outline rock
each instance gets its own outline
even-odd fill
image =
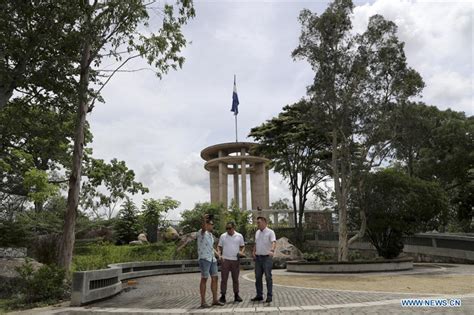
[[[148,243],[147,237],[145,233],[140,233],[138,236],[138,241],[139,241],[143,242]]]
[[[197,232],[190,232],[192,233],[185,234],[182,236],[181,236],[178,244],[177,251],[181,250],[183,248],[190,243],[196,240],[197,238]]]
[[[276,246],[275,253],[273,259],[273,264],[275,269],[282,268],[286,268],[286,261],[299,260],[303,259],[303,253],[295,246],[290,243],[286,237],[282,237],[276,241]]]
[[[0,299],[6,299],[11,298],[13,294],[17,294],[18,288],[21,284],[21,280],[17,271],[16,270],[17,267],[21,267],[27,260],[32,264],[33,270],[38,270],[43,264],[40,263],[30,258],[0,258]]]
[[[43,264],[40,263],[33,259],[29,258],[1,258],[0,261],[0,277],[3,278],[13,278],[18,277],[18,272],[14,269],[21,266],[28,260],[31,264],[34,270],[38,270]]]
[[[10,247],[6,248],[0,247],[0,258],[22,258],[26,257],[27,253],[27,249],[25,247],[17,248],[12,248]]]
[[[166,228],[166,229],[163,234],[163,236],[165,241],[174,241],[178,239],[179,237],[179,236],[178,232],[174,228],[170,226],[171,227]]]

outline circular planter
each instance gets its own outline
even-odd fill
[[[322,262],[300,261],[291,261],[287,262],[287,272],[313,273],[353,273],[376,272],[399,271],[413,269],[413,258],[401,258],[399,259],[366,261],[346,262]]]

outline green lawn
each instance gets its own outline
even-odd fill
[[[176,246],[174,243],[163,243],[136,246],[124,245],[120,246],[108,244],[98,244],[80,245],[76,246],[73,258],[73,271],[81,271],[107,268],[108,264],[125,262],[140,261],[154,261],[171,260],[175,258]],[[183,259],[180,254],[176,259]]]

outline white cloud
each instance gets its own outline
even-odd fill
[[[409,65],[420,73],[424,79],[426,85],[423,95],[423,101],[428,104],[437,106],[442,109],[451,108],[458,111],[464,111],[468,114],[474,114],[473,95],[473,22],[474,9],[472,2],[462,1],[445,2],[437,1],[422,2],[414,1],[380,0],[370,4],[365,4],[355,8],[353,18],[354,28],[360,33],[366,28],[369,17],[375,14],[381,14],[387,19],[394,21],[398,27],[398,37],[405,42],[405,51]]]

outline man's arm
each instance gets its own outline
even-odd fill
[[[269,240],[273,243],[272,244],[271,250],[269,255],[272,256],[274,255],[276,247],[276,236],[274,232],[272,231],[271,239]]]
[[[276,247],[276,241],[273,241],[272,243],[272,247],[270,252],[269,255],[272,256],[274,255]]]
[[[240,242],[239,246],[240,250],[239,253],[241,256],[245,256],[244,250],[245,246],[245,244],[243,236],[240,237]]]

